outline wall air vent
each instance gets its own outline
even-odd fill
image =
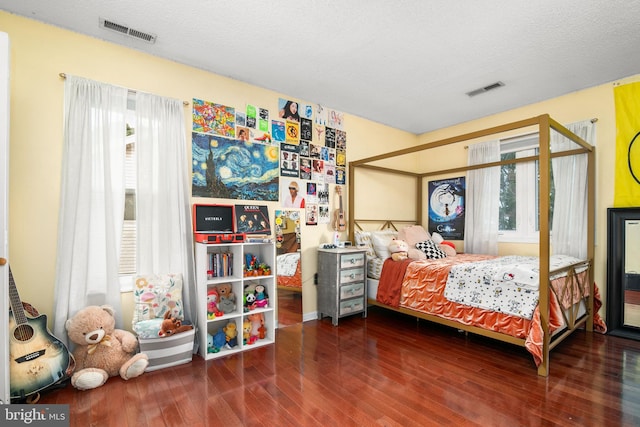
[[[496,89],[505,85],[503,82],[499,81],[489,85],[466,93],[469,97],[471,97],[487,92],[491,90]]]
[[[157,36],[152,34],[147,33],[137,30],[128,27],[100,17],[99,22],[100,27],[123,34],[136,39],[144,41],[151,44],[155,43]]]

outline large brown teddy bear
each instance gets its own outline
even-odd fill
[[[76,363],[76,370],[71,379],[71,383],[76,389],[87,390],[102,386],[109,377],[120,375],[123,379],[127,380],[141,375],[149,364],[148,357],[145,353],[136,353],[138,342],[136,337],[130,332],[115,328],[114,310],[109,306],[89,306],[81,310],[74,316],[66,321],[65,326],[70,340],[76,345],[73,353]]]

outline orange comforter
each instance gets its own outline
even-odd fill
[[[433,260],[419,260],[406,264],[406,269],[400,290],[399,306],[405,308],[437,316],[464,324],[470,325],[520,338],[525,339],[525,347],[532,355],[536,364],[540,364],[542,360],[542,330],[539,311],[537,307],[531,320],[506,314],[473,307],[451,302],[444,297],[444,291],[450,268],[455,264],[471,262],[494,258],[488,255],[460,254],[456,256]],[[550,323],[549,327],[551,332],[563,326],[562,309],[555,296],[552,292],[550,298]],[[391,289],[398,286],[387,282],[383,282],[385,270],[389,263],[396,263],[391,260],[386,260],[383,269],[377,294],[390,295],[394,294]],[[597,314],[597,310],[601,304],[596,286],[596,319],[594,323],[597,329],[603,331],[604,323]],[[377,299],[381,302],[391,305],[388,301]],[[398,275],[397,270],[393,276]]]

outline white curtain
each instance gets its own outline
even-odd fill
[[[475,253],[497,255],[498,251],[498,244],[500,188],[500,167],[483,168],[468,171],[467,176],[466,203],[464,249],[466,253]],[[500,142],[496,140],[472,145],[468,147],[468,165],[474,165],[500,161]]]
[[[65,321],[87,305],[109,304],[119,313],[120,307],[120,288],[118,276],[119,246],[122,226],[124,197],[125,124],[127,89],[104,84],[68,75],[65,82],[65,113],[61,195],[59,216],[54,305],[54,335],[66,341]],[[121,321],[117,319],[116,326],[122,328]]]
[[[551,242],[553,253],[571,255],[581,259],[586,259],[587,255],[587,174],[588,158],[586,153],[580,155],[568,156],[552,159],[553,179],[555,190],[555,197],[552,222],[552,231]],[[590,121],[584,121],[564,126],[590,144],[595,145],[595,125]],[[558,152],[578,148],[578,145],[552,129],[550,139],[551,152]]]
[[[197,317],[197,311],[190,203],[190,160],[187,156],[188,150],[185,132],[184,108],[181,101],[138,92],[136,98],[137,204],[137,224],[138,228],[137,243],[137,270],[139,274],[156,273],[182,273],[185,286],[183,290],[183,301],[185,309],[185,319],[195,324]]]

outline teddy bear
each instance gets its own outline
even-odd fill
[[[193,329],[193,325],[183,325],[180,319],[173,317],[171,312],[169,309],[165,314],[162,322],[161,327],[158,333],[159,337],[168,337],[173,335]]]
[[[76,363],[75,371],[71,378],[71,385],[80,390],[88,390],[102,386],[110,377],[120,375],[125,381],[139,376],[145,371],[149,363],[148,355],[141,353],[136,353],[138,342],[137,338],[130,332],[115,328],[115,320],[113,308],[107,305],[101,306],[88,306],[80,310],[71,318],[66,321],[65,326],[70,341],[76,345],[73,351]]]
[[[224,283],[216,286],[218,293],[219,300],[218,301],[218,309],[225,314],[234,312],[236,308],[235,295],[232,291],[232,285],[228,283]]]
[[[406,241],[398,239],[394,239],[389,243],[388,248],[391,254],[391,258],[395,261],[399,261],[408,259],[408,253],[409,247]]]

